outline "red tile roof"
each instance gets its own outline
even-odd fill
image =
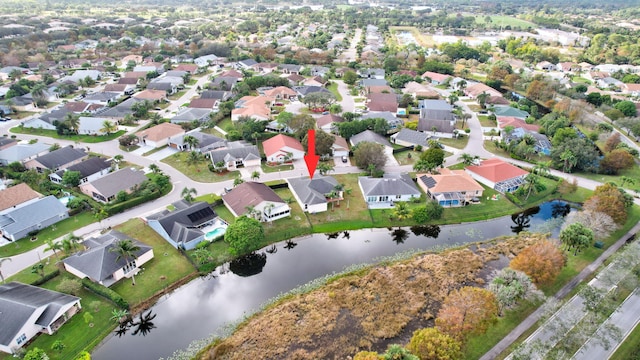
[[[508,126],[512,126],[515,128],[523,128],[528,130],[537,132],[540,128],[539,125],[533,124],[528,124],[523,120],[519,118],[508,116],[498,116],[497,119],[500,128],[503,129]]]
[[[263,142],[263,148],[266,156],[273,154],[281,150],[284,146],[301,151],[304,151],[302,144],[294,138],[281,134],[279,134]]]
[[[426,71],[422,76],[423,78],[427,78],[427,77],[434,81],[440,82],[441,83],[445,81],[447,80],[445,79],[451,78],[451,76],[446,74],[442,74],[434,72]]]
[[[465,169],[496,183],[511,179],[528,174],[528,172],[517,167],[511,164],[498,159],[489,159],[483,161],[479,166],[467,166]]]

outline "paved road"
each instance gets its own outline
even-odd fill
[[[606,349],[601,342],[592,338],[586,342],[572,358],[576,360],[607,359],[613,354],[623,339],[612,339],[607,332],[601,332],[605,329],[614,326],[620,330],[624,339],[631,332],[640,321],[640,288],[634,291],[603,324],[598,330],[601,336],[605,336],[610,343]]]
[[[351,40],[350,47],[343,52],[335,61],[336,62],[348,63],[354,61],[356,61],[357,57],[357,53],[356,48],[359,42],[362,35],[362,29],[356,29],[353,37]]]

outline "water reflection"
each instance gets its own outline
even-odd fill
[[[434,238],[438,238],[439,235],[441,230],[440,226],[436,225],[420,225],[418,226],[414,226],[410,227],[410,229],[414,235],[419,236],[424,236]]]
[[[350,235],[351,236],[349,232],[348,231],[344,231],[343,234],[343,238],[348,239],[350,239]]]
[[[514,224],[511,228],[512,232],[519,233],[527,229],[531,226],[531,221],[532,217],[540,212],[540,207],[534,207],[524,211],[520,213],[512,214],[511,218]]]
[[[284,249],[291,250],[297,246],[297,242],[296,244],[293,240],[287,240],[285,243]]]
[[[559,202],[553,202],[551,206],[552,206],[552,217],[555,218],[564,217],[568,215],[571,211],[571,207],[569,203]]]
[[[147,311],[149,312],[139,314],[137,320],[133,320],[132,318],[129,318],[119,324],[119,327],[115,330],[115,334],[120,338],[132,329],[131,335],[135,336],[140,335],[145,336],[149,334],[151,330],[156,328],[156,327],[153,321],[156,317],[156,314],[153,314],[152,310]]]
[[[255,275],[261,273],[267,261],[267,256],[264,252],[260,253],[253,252],[253,253],[240,257],[234,260],[229,263],[229,270],[233,273],[239,276],[243,277],[247,277]]]
[[[397,229],[388,228],[389,231],[390,229],[390,234],[393,242],[394,242],[398,245],[403,244],[408,237],[410,233],[406,230],[402,228],[395,228]]]
[[[327,240],[337,239],[340,234],[339,232],[333,232],[335,233],[330,233],[324,234],[327,236]]]
[[[277,252],[277,248],[275,244],[271,246],[264,251],[268,252],[266,253],[273,254]]]

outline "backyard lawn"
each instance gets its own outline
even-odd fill
[[[161,161],[171,166],[193,180],[199,182],[211,183],[234,179],[240,175],[239,171],[226,172],[226,171],[221,173],[209,171],[208,166],[211,163],[207,160],[202,160],[191,164],[188,162],[189,152],[178,152],[162,160]]]
[[[7,257],[26,252],[42,245],[46,243],[47,240],[52,240],[66,235],[76,230],[96,221],[95,216],[91,213],[86,211],[70,217],[56,224],[50,226],[40,231],[36,236],[37,240],[32,242],[29,238],[24,238],[10,244],[0,247],[0,257]]]
[[[458,149],[464,149],[467,145],[469,140],[469,136],[462,136],[456,139],[450,138],[452,139],[446,138],[439,138],[438,141],[439,142],[444,145],[452,147]]]
[[[115,139],[119,137],[125,133],[124,129],[108,135],[95,136],[91,135],[60,135],[54,130],[36,129],[19,126],[10,129],[10,132],[14,133],[34,135],[43,136],[59,139],[73,141],[85,143],[96,143],[108,141]]]
[[[292,164],[274,165],[270,165],[264,162],[261,162],[261,168],[264,173],[272,173],[280,171],[286,171],[293,170],[294,166]]]
[[[478,118],[480,122],[482,127],[495,127],[497,126],[497,122],[493,120],[490,119],[489,116],[485,115],[478,115]]]
[[[195,272],[194,268],[186,258],[148,226],[143,223],[142,220],[135,218],[115,227],[115,229],[152,247],[154,252],[154,259],[143,265],[142,270],[135,278],[136,285],[132,287],[132,281],[129,279],[123,279],[110,288],[127,300],[132,307],[140,304],[151,297],[158,292]]]

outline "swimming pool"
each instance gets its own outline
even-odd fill
[[[75,196],[65,196],[60,198],[59,199],[59,200],[62,204],[66,206],[70,201],[71,200],[75,198]]]
[[[226,228],[222,227],[217,227],[212,230],[207,232],[204,237],[205,240],[210,241],[215,239],[224,234],[226,230]]]

